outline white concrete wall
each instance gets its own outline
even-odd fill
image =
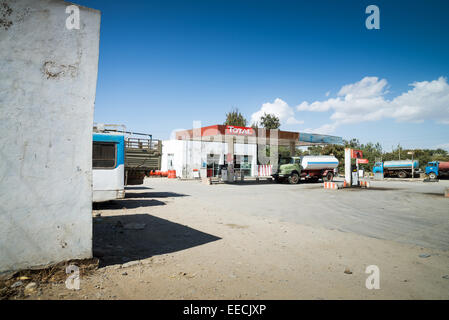
[[[0,272],[47,265],[69,259],[92,257],[92,131],[99,49],[100,11],[80,7],[80,29],[67,30],[66,25],[66,7],[71,4],[57,0],[2,0],[7,6],[0,6],[0,16],[4,16],[0,28],[0,249]]]

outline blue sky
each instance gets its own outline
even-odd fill
[[[314,131],[358,139],[362,142],[381,142],[386,150],[397,144],[412,148],[443,146],[449,150],[449,87],[446,79],[449,75],[449,1],[246,1],[211,1],[147,1],[75,0],[77,4],[99,9],[102,13],[99,70],[94,121],[125,124],[129,130],[152,133],[155,138],[167,139],[174,128],[191,128],[193,120],[199,120],[205,125],[223,123],[226,112],[235,106],[250,120],[264,110],[273,110],[282,116],[282,129],[296,131]],[[380,30],[367,30],[365,26],[365,8],[372,3],[380,8]]]

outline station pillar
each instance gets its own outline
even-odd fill
[[[293,157],[296,155],[296,145],[294,141],[291,141],[290,144],[290,156]]]
[[[351,158],[351,149],[349,148],[345,148],[345,179],[347,186],[351,186],[352,178]]]

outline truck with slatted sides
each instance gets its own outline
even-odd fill
[[[153,139],[151,134],[131,132],[126,130],[125,125],[105,124],[100,124],[94,123],[94,132],[108,134],[122,134],[124,137],[124,185],[138,185],[143,183],[145,176],[149,176],[151,171],[160,170],[161,166],[162,146],[162,141]]]
[[[127,137],[125,140],[125,185],[138,185],[143,183],[145,176],[149,176],[150,171],[160,170],[161,166],[162,144],[160,140],[153,140],[152,137],[146,138]]]

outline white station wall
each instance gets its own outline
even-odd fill
[[[168,164],[169,155],[173,155],[173,170],[176,170],[176,176],[184,178],[193,178],[193,169],[200,169],[202,166],[202,162],[206,162],[208,154],[220,155],[220,164],[224,163],[227,152],[228,152],[227,143],[219,142],[207,142],[183,140],[171,140],[163,141],[162,148],[161,171],[169,171]],[[257,172],[257,144],[250,144],[234,143],[234,155],[247,155],[252,156],[252,176],[255,176]]]
[[[70,16],[65,12],[70,3],[57,0],[3,0],[0,13],[3,18],[0,24],[0,240],[0,272],[47,265],[66,260],[92,257],[92,131],[99,51],[100,11],[80,7],[80,29],[66,29],[66,19]]]

